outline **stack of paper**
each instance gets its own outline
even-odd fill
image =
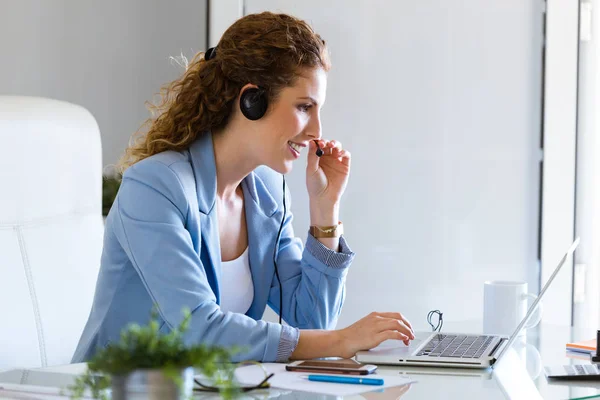
[[[571,343],[566,343],[566,350],[570,351],[589,354],[596,352],[596,339],[590,340]]]
[[[64,400],[69,398],[68,392],[60,388],[57,388],[31,385],[15,384],[10,384],[0,383],[0,399],[27,400]],[[92,399],[89,397],[85,396],[84,399]]]

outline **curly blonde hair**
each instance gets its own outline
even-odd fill
[[[220,129],[226,125],[240,91],[244,85],[250,83],[263,87],[271,103],[276,100],[282,89],[294,84],[302,69],[319,67],[327,71],[331,68],[325,41],[304,21],[288,15],[264,12],[246,16],[236,21],[223,35],[216,48],[216,55],[207,61],[204,57],[204,52],[197,53],[187,66],[186,70],[180,78],[164,86],[160,91],[161,101],[157,104],[146,103],[153,114],[132,137],[130,144],[116,167],[121,174],[129,167],[150,156],[168,150],[180,151],[189,147],[199,136],[213,129]],[[147,133],[142,131],[148,125]]]

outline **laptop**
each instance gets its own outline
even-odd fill
[[[579,238],[576,238],[542,289],[537,299],[533,302],[525,316],[510,337],[498,335],[480,335],[438,332],[415,332],[415,338],[408,347],[400,341],[386,341],[379,346],[367,351],[361,351],[356,354],[356,360],[362,363],[393,365],[429,366],[434,367],[488,368],[496,363],[512,345],[521,332],[550,285],[568,258],[572,255],[579,244]]]

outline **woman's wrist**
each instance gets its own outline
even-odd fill
[[[313,226],[323,227],[327,226],[328,227],[338,225],[339,221],[339,203],[331,204],[322,204],[310,201],[310,225]],[[321,237],[316,239],[332,251],[339,252],[339,237],[331,237],[325,238]]]
[[[331,336],[330,341],[332,348],[332,352],[335,354],[334,357],[339,357],[346,358],[347,353],[345,343],[345,338],[341,330],[329,330]]]
[[[339,221],[339,203],[329,204],[321,204],[316,202],[310,201],[310,224],[314,226],[330,226],[337,225]]]
[[[301,360],[326,357],[342,357],[347,353],[344,348],[344,339],[339,330],[300,330],[300,334],[298,344],[289,359],[296,360],[303,359]]]

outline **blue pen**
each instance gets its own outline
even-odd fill
[[[309,375],[308,378],[309,381],[327,382],[336,383],[360,384],[369,385],[384,385],[384,379],[351,377],[341,376],[317,375]]]

